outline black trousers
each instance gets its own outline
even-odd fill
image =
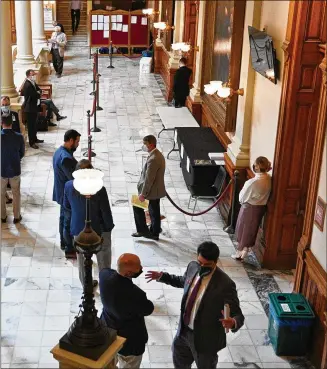
[[[194,361],[199,369],[215,369],[218,361],[218,357],[217,353],[200,353],[196,351],[194,343],[194,332],[187,328],[182,328],[182,331],[180,335],[175,337],[173,343],[172,349],[173,353],[173,363],[175,369],[190,369]]]
[[[54,68],[57,74],[61,75],[63,70],[63,64],[64,58],[60,56],[59,51],[59,49],[52,49],[53,63]]]
[[[51,119],[52,117],[53,112],[56,116],[57,118],[59,115],[59,110],[55,105],[52,100],[53,99],[42,99],[41,102],[47,106],[47,119]]]
[[[72,29],[73,32],[77,31],[79,25],[80,19],[80,10],[78,9],[71,9],[71,13]]]
[[[182,107],[186,106],[185,105],[187,96],[176,96],[175,94],[174,99],[174,104],[175,108]]]
[[[35,113],[25,112],[25,117],[26,115],[28,134],[29,142],[30,146],[35,144],[37,139],[37,114],[39,113]]]
[[[160,210],[160,199],[155,199],[157,200],[149,200],[149,208],[148,208],[151,221],[150,231],[153,235],[158,236],[159,236],[160,231],[161,227]],[[146,223],[146,219],[144,210],[140,208],[136,207],[133,206],[134,217],[136,226],[137,232],[144,233],[150,232],[149,231],[149,230]]]

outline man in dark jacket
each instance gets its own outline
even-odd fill
[[[61,244],[61,249],[65,250],[66,257],[71,258],[76,258],[76,254],[70,244],[66,246],[63,233],[64,227],[64,209],[63,204],[65,183],[73,179],[72,174],[75,170],[77,162],[73,155],[79,145],[80,138],[81,134],[72,129],[67,131],[64,136],[64,144],[56,150],[53,156],[54,184],[53,193],[53,201],[56,201],[60,206],[59,228]]]
[[[7,219],[6,210],[6,192],[8,183],[10,184],[13,195],[13,203],[14,223],[20,222],[22,218],[20,212],[21,208],[20,199],[21,201],[20,188],[21,161],[25,153],[25,145],[23,136],[19,133],[14,132],[12,129],[12,115],[7,116],[1,116],[1,123],[3,128],[1,132],[1,217],[2,223],[5,223]]]
[[[20,125],[18,113],[11,110],[11,107],[10,100],[9,96],[1,96],[1,114],[2,116],[6,116],[11,115],[12,119],[12,129],[14,132],[21,133],[20,129]]]
[[[100,294],[103,306],[101,318],[107,326],[117,330],[117,335],[127,338],[123,348],[118,352],[119,368],[139,368],[148,338],[144,317],[152,314],[154,307],[153,303],[147,299],[146,293],[132,282],[132,278],[137,278],[142,272],[142,268],[140,260],[137,255],[131,254],[122,254],[117,261],[117,271],[110,269],[103,269],[100,273]]]
[[[189,94],[190,90],[189,85],[189,80],[192,73],[192,70],[186,66],[187,60],[185,57],[182,57],[179,62],[179,68],[176,72],[174,77],[173,92],[174,94],[175,108],[177,108],[185,106],[186,99]]]
[[[188,266],[184,276],[177,276],[161,272],[149,271],[145,276],[149,281],[154,280],[179,288],[185,289],[181,304],[181,315],[178,330],[173,343],[173,356],[174,368],[183,369],[191,368],[194,361],[199,369],[215,369],[218,361],[217,352],[226,347],[226,336],[224,328],[230,329],[233,333],[241,328],[244,323],[244,317],[240,308],[235,283],[216,265],[219,255],[219,247],[212,242],[204,242],[199,245],[197,252],[198,256],[197,262],[192,261]],[[224,304],[230,305],[230,318],[224,318]]]
[[[37,143],[42,143],[45,141],[37,139],[37,119],[39,108],[41,95],[42,91],[36,83],[35,80],[35,72],[31,69],[26,70],[26,79],[24,85],[22,89],[22,94],[24,97],[23,109],[26,116],[28,132],[29,144],[31,148],[38,149]]]
[[[114,227],[113,219],[107,192],[105,186],[98,192],[90,198],[90,216],[92,228],[103,240],[101,251],[96,254],[99,272],[103,269],[111,267],[111,232]],[[64,232],[65,243],[71,246],[73,237],[78,235],[85,228],[86,210],[86,198],[79,193],[74,187],[73,180],[66,182],[65,187],[63,206],[65,211]],[[84,267],[84,256],[78,252],[77,258],[78,260],[79,276],[82,286],[84,285],[85,276]],[[91,162],[86,159],[81,159],[76,166],[76,171],[82,169],[93,169]],[[93,283],[94,288],[98,283],[95,279]]]

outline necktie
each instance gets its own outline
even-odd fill
[[[196,300],[197,295],[199,291],[202,280],[201,276],[196,283],[187,302],[187,304],[185,310],[183,319],[186,326],[188,326],[190,322],[191,314],[194,304]]]

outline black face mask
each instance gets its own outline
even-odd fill
[[[255,165],[253,163],[252,168],[255,173]]]
[[[212,272],[213,268],[214,267],[206,266],[200,266],[199,272],[199,276],[202,277],[209,275]]]
[[[136,273],[134,273],[133,276],[132,274],[130,278],[136,278],[140,276],[143,272],[143,269],[140,269],[140,271]]]

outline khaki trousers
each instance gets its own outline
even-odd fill
[[[140,367],[142,360],[142,356],[144,355],[135,356],[129,355],[131,356],[125,356],[118,354],[117,357],[118,358],[119,368],[127,368],[136,369],[140,368]]]
[[[14,218],[18,219],[20,217],[21,203],[20,184],[21,180],[19,175],[11,178],[5,178],[1,177],[1,219],[5,219],[7,215],[6,208],[6,196],[7,186],[8,182],[10,184],[13,196],[13,208]]]

